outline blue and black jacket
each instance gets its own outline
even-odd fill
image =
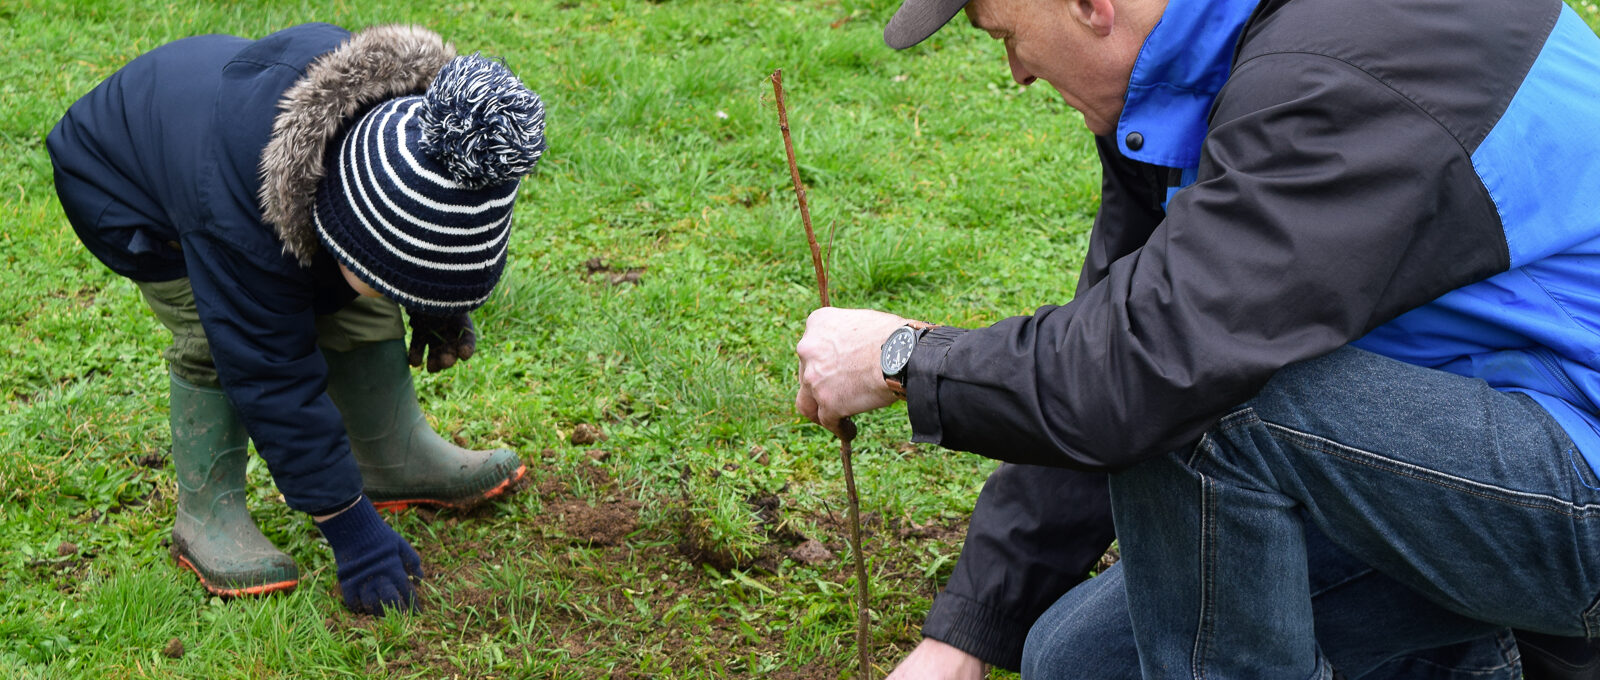
[[[331,257],[320,249],[308,216],[326,145],[343,130],[340,123],[382,99],[421,91],[453,53],[437,36],[415,28],[377,27],[354,35],[329,24],[305,24],[255,40],[225,35],[195,36],[164,45],[134,59],[72,105],[47,137],[58,196],[70,223],[89,250],[116,273],[138,281],[155,282],[188,277],[223,388],[291,508],[315,514],[346,506],[361,493],[361,480],[337,409],[325,393],[327,366],[316,344],[315,316],[337,311],[356,297]],[[300,216],[276,225],[263,218],[265,204],[278,215]],[[276,141],[283,152],[267,163],[262,152]]]
[[[993,475],[975,511],[964,553],[923,632],[1013,667],[1031,621],[1090,568],[1111,537],[1101,474],[1192,443],[1231,408],[1252,398],[1279,368],[1350,344],[1407,362],[1483,379],[1498,389],[1526,393],[1552,414],[1576,444],[1575,463],[1600,467],[1600,165],[1600,41],[1572,10],[1556,0],[1475,0],[1443,4],[1412,0],[1172,0],[1139,54],[1117,132],[1097,140],[1104,172],[1102,201],[1074,300],[978,330],[932,330],[912,357],[906,385],[916,439],[1009,461]]]

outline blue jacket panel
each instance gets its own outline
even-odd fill
[[[1600,40],[1571,8],[1563,6],[1559,18],[1510,104],[1472,155],[1473,163],[1500,216],[1512,268],[1485,281],[1466,285],[1381,327],[1356,343],[1360,347],[1410,362],[1484,380],[1499,390],[1524,392],[1541,404],[1564,428],[1592,468],[1600,468],[1600,329],[1600,190],[1581,187],[1600,187],[1600,136],[1576,131],[1600,128]],[[1542,131],[1574,131],[1570,134],[1547,134]]]

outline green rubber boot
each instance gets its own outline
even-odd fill
[[[195,386],[173,374],[170,389],[170,420],[172,436],[172,457],[177,474],[178,504],[170,551],[179,565],[194,572],[208,591],[221,596],[241,596],[291,590],[298,584],[298,570],[294,560],[276,548],[261,532],[247,510],[245,491],[248,437],[230,402],[220,389]]]
[[[368,344],[346,352],[323,349],[329,368],[328,393],[341,412],[353,453],[361,471],[365,493],[379,509],[397,510],[417,503],[465,510],[508,491],[526,473],[526,467],[511,450],[473,451],[456,446],[436,434],[423,414],[417,400],[403,344],[399,339]]]

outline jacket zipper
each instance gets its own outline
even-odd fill
[[[1563,398],[1575,405],[1580,405],[1592,415],[1600,415],[1592,402],[1580,391],[1571,379],[1547,351],[1533,350],[1532,352],[1550,375],[1566,393]]]

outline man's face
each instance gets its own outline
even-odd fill
[[[1069,105],[1083,114],[1087,128],[1096,134],[1113,134],[1121,113],[1134,61],[1153,21],[1141,28],[1143,15],[1137,11],[1124,11],[1121,3],[1116,10],[1125,16],[1111,16],[1097,4],[1109,9],[1110,3],[1096,3],[1091,0],[971,0],[964,10],[972,25],[1003,41],[1014,80],[1025,86],[1039,78],[1051,84]]]

